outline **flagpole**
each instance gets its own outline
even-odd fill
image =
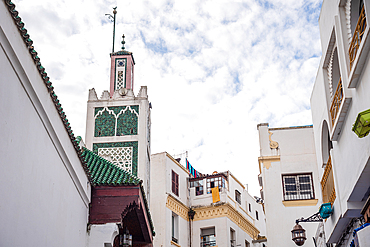
[[[114,53],[114,49],[115,35],[115,30],[116,16],[117,11],[116,8],[118,7],[114,7],[113,10],[114,17],[112,18],[114,18],[114,22],[113,35],[113,40],[112,53]]]

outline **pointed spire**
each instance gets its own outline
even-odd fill
[[[125,39],[125,35],[123,33],[122,38],[122,43],[121,41],[122,46],[122,50],[125,50],[124,43],[125,45],[124,37]]]

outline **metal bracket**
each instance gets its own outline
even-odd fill
[[[296,224],[298,224],[300,222],[322,222],[323,220],[323,218],[321,217],[319,212],[318,212],[314,214],[305,219],[303,217],[299,219],[296,219]]]

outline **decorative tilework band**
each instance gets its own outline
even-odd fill
[[[115,158],[114,158],[118,163],[123,161],[124,165],[126,165],[130,162],[129,159],[128,155],[131,153],[131,173],[136,176],[138,175],[138,144],[137,140],[132,142],[123,142],[101,143],[94,143],[93,146],[93,151],[95,154],[99,154],[99,149],[104,150],[108,150],[110,151],[100,151],[102,153],[106,153],[103,155],[107,156],[107,153],[111,153],[110,154],[114,153]],[[132,152],[121,152],[125,149],[120,150],[119,148],[127,148],[131,148]],[[113,149],[109,149],[109,148],[115,148]],[[121,158],[119,157],[121,154]],[[123,169],[127,170],[126,168]],[[114,163],[114,161],[111,162]]]
[[[133,106],[128,106],[106,107],[99,107],[95,108],[94,119],[95,117],[95,128],[94,135],[95,137],[108,136],[113,136],[138,135],[138,126],[139,108],[138,104]]]

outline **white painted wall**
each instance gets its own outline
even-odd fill
[[[87,242],[86,246],[89,247],[107,247],[104,245],[107,245],[113,247],[113,243],[114,239],[119,233],[119,231],[116,223],[106,223],[108,224],[94,225],[90,225],[88,229],[87,236]]]
[[[319,198],[321,197],[317,168],[312,127],[269,129],[267,124],[263,124],[258,126],[260,138],[261,157],[264,158],[278,154],[280,155],[280,162],[272,162],[268,170],[262,163],[261,166],[261,174],[263,186],[266,220],[266,232],[269,246],[297,246],[291,239],[291,231],[295,224],[295,220],[302,217],[306,218],[317,212],[321,202]],[[312,173],[315,199],[319,199],[318,203],[313,206],[298,206],[290,207],[284,206],[282,175],[293,174],[299,173]],[[307,240],[304,246],[314,246],[312,239],[315,235],[317,227],[317,223],[300,223],[306,230]],[[279,150],[271,150],[269,146],[269,136],[268,131],[273,133],[270,139],[279,143]]]
[[[150,206],[150,210],[152,217],[156,234],[153,243],[155,247],[170,246],[172,238],[172,212],[166,205],[168,195],[171,195],[182,203],[187,206],[189,204],[188,199],[188,192],[187,181],[188,173],[183,169],[179,163],[170,158],[171,156],[165,152],[161,153],[151,155],[151,192],[152,190],[151,198],[152,202]],[[188,240],[189,232],[188,221],[179,216],[178,217],[178,244],[181,246],[188,246]],[[172,170],[179,175],[179,196],[175,195],[172,191]]]
[[[336,199],[333,205],[334,209],[334,213],[324,224],[326,234],[328,242],[334,242],[338,241],[345,227],[352,218],[360,216],[359,212],[364,203],[366,192],[370,186],[370,166],[369,162],[370,152],[370,137],[360,138],[351,130],[354,123],[359,112],[369,109],[370,105],[370,96],[369,98],[370,87],[369,83],[370,77],[370,67],[368,53],[363,51],[359,57],[366,58],[357,66],[363,66],[362,71],[357,71],[354,78],[358,78],[357,86],[353,88],[348,87],[351,80],[351,71],[349,66],[348,47],[348,39],[346,26],[345,9],[338,6],[338,1],[333,1],[325,0],[323,3],[319,22],[323,55],[318,70],[316,79],[311,97],[311,105],[315,144],[317,156],[317,162],[320,180],[325,169],[321,166],[327,161],[323,159],[323,138],[322,133],[324,120],[328,123],[330,132],[332,136],[334,131],[329,114],[330,102],[328,95],[328,81],[326,72],[324,68],[325,61],[330,45],[331,36],[334,30],[335,38],[338,48],[339,66],[342,78],[345,97],[351,100],[350,104],[344,115],[340,120],[343,124],[339,133],[334,136],[333,143],[333,148],[330,153],[332,161],[336,194]],[[364,1],[366,14],[370,13],[370,5],[369,1]],[[370,45],[368,40],[362,43],[359,49],[364,49]],[[341,7],[347,1],[340,1]],[[367,27],[365,33],[369,33],[369,27]],[[355,7],[353,11],[358,11]]]
[[[85,246],[87,225],[88,207],[90,200],[90,187],[80,161],[37,69],[3,1],[0,2],[0,89],[0,117],[0,155],[1,159],[0,174],[0,246]]]
[[[151,173],[152,203],[150,207],[156,233],[154,240],[154,247],[169,246],[172,236],[172,211],[166,207],[166,203],[168,195],[172,196],[188,207],[211,206],[212,202],[212,195],[206,193],[206,177],[203,182],[204,190],[204,195],[195,196],[195,188],[189,188],[188,179],[188,174],[180,164],[175,161],[165,152],[151,155],[151,162],[152,166]],[[265,235],[265,220],[263,210],[261,205],[256,203],[255,199],[245,190],[244,186],[234,179],[230,172],[226,172],[229,182],[228,189],[221,189],[220,198],[222,202],[226,202],[231,205],[260,230],[261,236]],[[218,246],[230,246],[230,226],[235,230],[238,243],[245,243],[245,239],[253,246],[260,246],[260,243],[253,245],[252,238],[229,219],[225,217],[203,220],[197,220],[191,223],[191,229],[192,246],[200,246],[200,235],[201,229],[212,227],[216,227],[216,240]],[[179,216],[179,240],[178,244],[181,246],[189,246],[190,237],[189,228],[189,222],[185,219]],[[171,174],[172,170],[176,172],[179,176],[179,197],[172,193]],[[241,205],[235,201],[235,188],[242,193]],[[252,213],[246,212],[245,200],[252,204]],[[255,213],[256,209],[259,213],[259,220],[255,220]]]

